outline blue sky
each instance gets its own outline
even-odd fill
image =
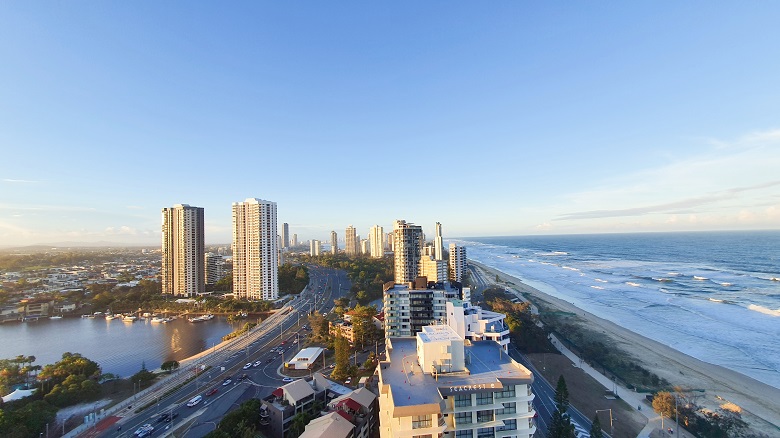
[[[279,215],[301,239],[326,239],[333,228],[340,234],[352,223],[364,237],[375,223],[389,229],[394,218],[421,224],[431,234],[435,221],[442,221],[445,237],[612,232],[757,229],[780,229],[780,42],[780,3],[672,2],[232,2],[0,2],[0,246],[61,242],[159,243],[161,208],[183,202],[205,208],[207,244],[231,241],[231,203],[252,197],[276,201]]]

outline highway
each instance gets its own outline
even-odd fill
[[[333,300],[346,295],[349,291],[351,284],[345,272],[309,265],[310,282],[305,290],[273,316],[262,322],[260,326],[229,346],[199,359],[180,379],[171,379],[171,383],[132,403],[134,409],[151,403],[151,406],[136,414],[132,408],[114,415],[123,416],[112,428],[101,433],[94,431],[83,432],[80,436],[101,437],[133,437],[133,433],[144,424],[151,424],[155,429],[149,436],[158,437],[174,435],[179,437],[198,438],[213,430],[224,415],[248,399],[266,397],[275,389],[286,383],[277,371],[281,366],[284,359],[288,359],[298,351],[298,337],[303,340],[308,332],[304,327],[308,324],[307,316],[310,311],[329,312],[333,306]],[[187,407],[187,402],[199,394],[203,398],[195,407]],[[174,390],[177,385],[196,374],[195,379]],[[160,414],[167,414],[174,419],[168,423],[161,419]],[[169,395],[157,399],[155,394],[164,394],[172,391]],[[253,366],[244,369],[249,362]]]

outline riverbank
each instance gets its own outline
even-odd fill
[[[589,330],[602,332],[611,345],[632,357],[645,368],[672,383],[687,388],[705,389],[705,393],[697,402],[701,405],[714,410],[728,401],[742,408],[742,418],[757,430],[774,435],[780,431],[780,389],[768,385],[728,369],[701,361],[660,343],[637,334],[632,331],[585,311],[564,300],[554,297],[528,285],[519,278],[507,274],[482,264],[469,261],[484,270],[493,278],[497,275],[500,280],[506,282],[525,295],[532,301],[541,302],[560,311],[576,314],[576,323]]]

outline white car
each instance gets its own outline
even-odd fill
[[[291,382],[295,379],[288,377],[284,377],[283,380],[285,382]]]
[[[250,362],[251,363],[246,363],[243,367],[244,370],[251,368],[253,364]]]
[[[144,424],[135,431],[134,434],[136,436],[142,437],[147,435],[154,430],[154,427],[150,424]]]
[[[262,363],[262,362],[258,360],[259,361],[254,362],[253,367],[259,367]]]
[[[200,403],[202,399],[202,397],[203,396],[199,395],[195,397],[189,400],[189,401],[187,404],[188,407],[193,407]]]

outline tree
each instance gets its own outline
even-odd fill
[[[589,434],[590,434],[590,438],[603,438],[603,433],[598,415],[597,413],[592,422],[592,425]]]
[[[162,371],[170,371],[178,369],[180,365],[179,362],[178,362],[174,360],[170,360],[172,361],[168,361],[164,362],[161,366]]]
[[[289,436],[294,437],[300,436],[311,419],[311,414],[304,412],[302,412],[297,414],[293,417],[291,426],[289,432]]]
[[[568,391],[564,377],[561,375],[558,380],[554,399],[556,404],[556,409],[553,413],[547,437],[550,438],[575,438],[575,430],[567,411],[569,406]]]
[[[334,343],[335,357],[335,366],[332,374],[336,379],[340,379],[349,374],[350,368],[349,359],[350,349],[348,340],[340,335],[336,335]]]
[[[152,372],[147,370],[144,362],[142,362],[141,370],[132,376],[131,379],[132,382],[138,382],[142,385],[147,384],[156,378],[156,375]]]
[[[668,417],[671,419],[675,412],[675,400],[673,395],[670,392],[662,391],[657,393],[653,399],[652,404],[653,409],[661,416],[662,420],[662,429],[663,427],[663,421],[664,417]]]

